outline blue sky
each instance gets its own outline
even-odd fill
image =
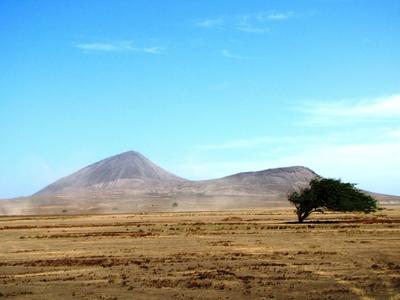
[[[331,0],[279,1],[213,1],[99,1],[0,1],[0,198],[28,195],[57,179],[97,160],[128,150],[136,150],[167,169],[189,179],[215,178],[238,172],[294,165],[306,165],[321,175],[358,183],[359,187],[373,191],[400,195],[400,1]]]

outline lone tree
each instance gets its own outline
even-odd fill
[[[298,219],[298,222],[303,222],[312,212],[328,210],[337,211],[359,211],[367,213],[374,212],[377,208],[377,203],[375,199],[370,196],[363,193],[356,188],[354,183],[344,183],[340,180],[332,179],[324,179],[316,178],[311,181],[309,187],[299,192],[294,192],[288,196],[288,200],[295,206]]]

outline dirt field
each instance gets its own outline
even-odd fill
[[[400,208],[390,208],[371,215],[357,214],[314,214],[306,224],[294,224],[295,216],[291,210],[240,211],[224,212],[167,213],[108,215],[25,217],[0,217],[0,297],[14,299],[261,299],[400,299]]]

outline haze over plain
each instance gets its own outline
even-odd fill
[[[400,38],[398,34],[400,5],[397,1],[247,1],[242,3],[229,1],[202,1],[187,3],[180,1],[68,1],[55,3],[51,1],[1,1],[0,6],[0,33],[2,40],[0,51],[0,136],[2,143],[0,151],[0,199],[32,194],[53,181],[95,161],[131,149],[138,150],[173,173],[188,179],[205,179],[221,177],[238,172],[296,165],[305,165],[321,175],[359,183],[360,188],[376,192],[399,195],[400,141]]]

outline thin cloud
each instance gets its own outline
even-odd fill
[[[102,43],[89,43],[85,44],[80,44],[76,45],[76,47],[82,50],[89,51],[103,51],[107,52],[114,51],[118,51],[119,49],[119,48],[112,44]]]
[[[307,105],[308,107],[301,109],[305,113],[317,119],[346,118],[358,119],[369,118],[396,118],[400,117],[400,94],[396,94],[391,96],[379,97],[374,99],[364,100],[332,102],[314,103]]]
[[[391,129],[393,130],[389,130],[387,133],[388,136],[394,138],[398,139],[396,138],[399,138],[400,140],[400,129]]]
[[[265,18],[261,18],[259,14],[244,14],[246,15],[241,15],[236,17],[235,20],[235,25],[237,30],[242,32],[253,33],[259,34],[264,33],[270,30],[265,24],[266,19]]]
[[[151,47],[147,48],[143,48],[143,52],[149,53],[152,54],[161,54],[163,49],[163,47]]]
[[[265,33],[271,30],[268,25],[275,21],[284,21],[294,17],[295,13],[292,11],[281,12],[275,11],[263,11],[253,13],[233,15],[228,15],[196,21],[195,24],[197,27],[208,28],[222,28],[228,30],[236,30],[241,32],[259,34]]]
[[[199,27],[208,28],[212,28],[223,24],[224,22],[222,18],[216,18],[214,19],[207,19],[199,21],[198,21],[194,24]]]
[[[75,47],[85,52],[140,52],[152,54],[160,54],[163,48],[158,46],[146,47],[135,47],[132,41],[115,41],[117,42],[99,43],[98,42],[92,43],[85,43],[77,44]]]
[[[266,15],[267,20],[280,21],[286,20],[293,17],[294,16],[294,12],[290,11],[286,12],[282,12],[278,13],[279,12],[273,12]]]
[[[230,59],[241,60],[255,60],[260,59],[260,58],[244,56],[241,56],[233,54],[229,51],[225,49],[224,48],[221,52],[222,56],[223,56]]]
[[[400,138],[400,129],[396,126],[394,127],[376,127],[367,129],[358,127],[354,128],[350,128],[346,131],[326,130],[322,136],[319,134],[309,135],[301,134],[280,136],[274,135],[270,135],[251,137],[244,137],[222,141],[217,143],[212,143],[199,145],[194,148],[195,150],[206,151],[253,149],[260,149],[285,148],[285,152],[297,149],[306,148],[311,145],[313,147],[317,145],[324,146],[327,144],[340,145],[351,143],[361,144],[367,140],[377,143],[384,141],[389,142],[398,142],[398,138]]]

